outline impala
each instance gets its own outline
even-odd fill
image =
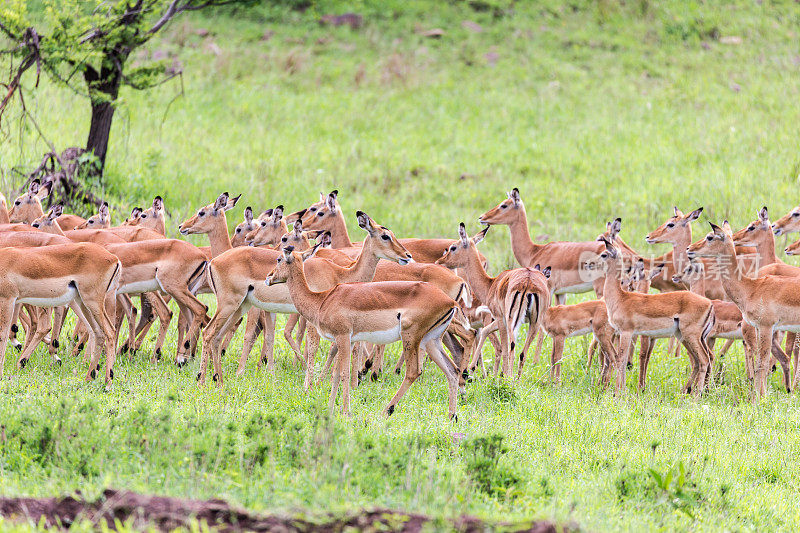
[[[607,267],[604,294],[610,324],[619,334],[619,346],[616,363],[616,390],[621,393],[625,385],[625,375],[631,343],[635,334],[652,338],[677,336],[689,352],[692,368],[692,374],[684,389],[687,393],[702,394],[712,357],[705,340],[714,324],[713,306],[708,299],[687,291],[678,291],[654,294],[644,294],[624,291],[620,285],[623,280],[624,269],[621,252],[606,239],[601,239],[606,249],[600,254]],[[642,368],[641,373],[646,374],[646,368]]]
[[[198,381],[203,384],[209,356],[213,357],[215,372],[214,379],[222,383],[219,362],[221,353],[220,344],[224,335],[252,306],[271,313],[297,313],[286,286],[270,287],[262,282],[273,269],[276,259],[283,254],[276,250],[240,246],[212,259],[208,269],[209,282],[217,298],[217,310],[204,332],[203,355]],[[308,263],[308,278],[314,290],[326,290],[338,283],[343,283],[372,280],[380,258],[407,264],[412,257],[388,229],[376,224],[365,213],[358,211],[357,216],[360,226],[368,232],[367,246],[363,248],[358,260],[349,268],[340,267],[325,259],[314,259]],[[313,365],[307,364],[306,383],[309,387]],[[266,361],[270,369],[274,368],[271,346]],[[240,371],[246,362],[240,359]]]
[[[476,245],[482,241],[489,228],[485,229],[472,238],[468,237],[464,224],[462,222],[459,226],[459,240],[450,244],[445,253],[436,263],[452,268],[459,268],[463,270],[469,286],[480,301],[489,308],[498,325],[502,350],[501,357],[503,374],[510,377],[512,373],[512,361],[520,327],[525,322],[529,323],[531,332],[538,331],[540,322],[549,305],[550,295],[547,280],[541,271],[530,268],[522,268],[504,271],[495,277],[488,276],[483,266]],[[560,377],[560,366],[551,368],[551,374],[557,382]]]
[[[743,320],[756,329],[756,341],[754,353],[754,401],[767,393],[767,374],[771,367],[771,348],[773,344],[773,332],[778,331],[800,332],[800,278],[768,275],[753,279],[747,277],[736,259],[735,247],[729,226],[724,222],[723,228],[711,223],[712,231],[703,239],[691,245],[688,250],[689,257],[711,257],[721,259],[718,267],[726,280],[724,285],[727,295],[739,308],[742,313]],[[788,362],[775,354],[784,369],[785,379]],[[792,386],[787,378],[786,385],[787,391],[791,391]],[[796,368],[793,384],[797,383],[798,373]]]
[[[508,194],[506,199],[479,217],[479,223],[487,225],[508,225],[510,230],[512,251],[518,263],[524,267],[532,267],[537,264],[551,267],[550,286],[558,304],[565,304],[567,293],[581,293],[593,290],[592,282],[584,279],[580,266],[582,261],[601,252],[603,248],[596,242],[552,242],[544,244],[535,244],[530,237],[526,212],[518,189],[514,188]]]
[[[37,218],[42,216],[44,213],[41,201],[49,195],[50,191],[50,184],[40,185],[39,180],[33,180],[29,186],[28,191],[16,198],[9,213],[10,222],[16,222],[30,224]],[[75,215],[64,215],[62,214],[57,221],[62,230],[70,230],[85,222],[84,219]]]
[[[86,221],[78,225],[73,229],[107,229],[111,227],[111,220],[108,202],[103,202],[99,209],[98,213],[89,217]]]
[[[91,360],[86,379],[91,381],[96,376],[100,352],[104,349],[107,356],[105,370],[106,385],[110,386],[113,378],[114,351],[113,342],[113,321],[107,309],[112,308],[113,295],[116,288],[121,267],[118,259],[100,246],[89,243],[79,243],[27,248],[4,248],[0,254],[0,363],[0,377],[4,370],[5,350],[15,306],[19,304],[29,304],[42,307],[56,307],[75,302],[81,310],[84,318],[90,326],[91,336],[90,344]]]
[[[10,220],[8,212],[7,203],[5,196],[0,192],[0,225],[10,224]]]
[[[456,419],[458,380],[456,366],[443,350],[441,338],[456,310],[456,302],[432,285],[422,282],[404,282],[400,281],[344,284],[322,291],[312,290],[305,275],[302,257],[289,246],[276,259],[276,266],[265,281],[269,286],[286,283],[294,305],[307,321],[315,326],[323,337],[334,342],[338,349],[338,361],[333,373],[332,387],[329,402],[329,412],[333,413],[340,382],[343,381],[342,399],[342,413],[349,415],[351,342],[362,341],[383,344],[402,340],[406,372],[404,381],[386,408],[386,413],[391,416],[397,404],[421,373],[419,366],[419,351],[423,347],[428,355],[443,371],[448,383],[449,414],[451,419]]]

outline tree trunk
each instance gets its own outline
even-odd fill
[[[86,150],[93,153],[98,158],[100,167],[100,173],[102,173],[105,163],[113,117],[115,110],[114,105],[109,102],[93,102],[90,128],[87,141]]]

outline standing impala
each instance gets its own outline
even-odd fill
[[[712,223],[712,231],[703,239],[691,245],[688,250],[689,258],[704,257],[720,258],[719,266],[726,281],[724,285],[727,295],[739,308],[745,321],[756,329],[757,335],[754,358],[754,389],[753,402],[767,393],[767,374],[771,368],[771,348],[773,344],[773,332],[778,331],[800,332],[800,278],[768,275],[753,279],[746,276],[736,259],[735,247],[729,226],[725,223],[720,227]],[[786,375],[788,362],[776,354],[784,370],[787,392],[798,382],[798,372],[796,368],[793,382],[790,384]]]
[[[89,243],[55,245],[36,248],[3,248],[0,254],[0,377],[3,373],[5,352],[15,306],[22,304],[30,304],[43,307],[54,307],[63,306],[73,302],[77,303],[90,327],[91,337],[90,343],[91,361],[86,377],[87,381],[95,378],[101,350],[106,352],[105,382],[110,387],[113,377],[114,352],[113,339],[113,321],[108,309],[113,309],[113,294],[117,287],[121,267],[118,259],[100,246]],[[20,366],[24,366],[24,361],[20,361]]]
[[[288,246],[276,260],[276,265],[266,281],[269,286],[286,282],[294,305],[307,321],[314,325],[323,337],[334,342],[338,349],[338,361],[333,373],[332,387],[329,402],[329,412],[333,413],[340,381],[343,381],[342,412],[349,415],[351,342],[362,341],[383,344],[403,340],[403,354],[406,364],[406,377],[387,407],[386,414],[391,415],[399,401],[421,373],[419,351],[423,347],[428,355],[443,371],[448,382],[449,416],[455,420],[458,389],[457,367],[442,349],[441,338],[456,311],[456,302],[431,285],[423,282],[404,282],[400,281],[342,284],[324,291],[315,291],[311,289],[305,276],[302,256],[293,253],[293,247]]]
[[[601,255],[607,266],[604,294],[610,324],[616,329],[619,335],[619,346],[616,363],[616,389],[620,393],[625,386],[625,375],[631,343],[635,334],[653,338],[678,336],[689,353],[692,367],[692,374],[684,388],[687,393],[701,394],[704,388],[712,357],[705,341],[714,324],[713,304],[706,298],[687,291],[678,291],[654,294],[644,294],[624,291],[620,285],[623,279],[622,253],[607,240],[601,239],[606,249]],[[646,374],[647,368],[641,368],[641,373]]]
[[[487,225],[509,225],[512,250],[517,261],[522,267],[532,267],[537,264],[551,267],[550,286],[558,304],[565,304],[567,293],[581,293],[593,290],[592,282],[585,280],[581,270],[581,262],[602,251],[602,246],[595,242],[552,242],[544,244],[535,244],[530,237],[526,212],[518,190],[514,187],[505,200],[479,217],[479,223]]]
[[[451,244],[445,253],[436,263],[451,268],[463,269],[469,286],[480,301],[489,307],[499,328],[502,353],[495,356],[502,359],[502,369],[505,376],[511,377],[514,352],[520,328],[523,323],[529,323],[529,331],[536,332],[549,305],[550,297],[547,280],[542,272],[531,268],[521,268],[503,271],[497,277],[492,277],[487,274],[478,255],[477,244],[482,241],[489,228],[487,227],[472,238],[468,238],[463,221],[459,226],[459,240]],[[560,364],[551,368],[551,375],[557,382],[560,378]],[[493,330],[490,325],[486,330]]]

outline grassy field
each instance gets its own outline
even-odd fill
[[[455,236],[459,220],[476,230],[476,217],[519,186],[535,238],[592,240],[614,216],[623,217],[623,238],[644,253],[666,251],[645,244],[642,237],[678,207],[706,207],[694,233],[725,217],[740,227],[765,203],[775,219],[796,205],[800,154],[797,149],[800,6],[787,2],[532,2],[363,1],[318,1],[303,13],[285,7],[222,10],[179,19],[147,52],[179,59],[185,66],[183,97],[177,82],[146,93],[125,92],[112,135],[106,190],[122,217],[130,207],[162,194],[175,224],[225,190],[245,196],[228,220],[239,219],[243,206],[301,208],[336,187],[346,213],[362,209],[401,236]],[[326,419],[327,385],[306,395],[285,343],[279,341],[276,375],[257,371],[254,359],[246,376],[233,378],[241,332],[224,362],[226,389],[195,387],[196,362],[180,371],[167,361],[151,366],[147,348],[133,360],[120,358],[113,392],[82,382],[79,360],[53,368],[41,350],[20,373],[9,351],[6,370],[13,377],[0,384],[0,494],[97,494],[108,486],[186,497],[222,497],[252,509],[311,513],[379,505],[445,516],[467,513],[501,521],[538,517],[577,522],[588,530],[792,530],[800,524],[796,498],[800,415],[796,398],[781,392],[776,374],[771,395],[756,406],[749,405],[740,347],[729,353],[723,382],[697,402],[678,394],[688,363],[656,349],[645,394],[633,393],[636,371],[630,372],[630,394],[620,399],[596,389],[596,370],[585,370],[585,340],[569,340],[561,387],[547,383],[548,361],[529,366],[521,382],[509,386],[478,379],[460,402],[458,423],[446,421],[446,383],[432,365],[389,420],[379,414],[401,382],[393,373],[354,391],[352,419]],[[29,105],[48,136],[60,147],[82,144],[88,124],[88,103],[44,81]],[[1,189],[8,195],[18,185],[9,168],[32,165],[47,148],[34,131],[5,120],[0,145]],[[514,265],[506,228],[494,228],[481,246],[495,268]],[[319,26],[319,15],[346,11],[363,13],[366,25],[358,30]],[[418,34],[433,27],[445,30],[440,40]],[[350,233],[361,238],[353,216]],[[461,25],[476,22],[482,32]]]

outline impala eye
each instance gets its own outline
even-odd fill
[[[755,229],[754,226],[753,227],[752,225],[748,227],[747,230],[748,231],[753,231]]]
[[[317,214],[318,217],[322,217],[325,216],[325,213],[321,211]]]
[[[14,203],[14,205],[19,206],[21,203],[21,201],[17,200]]]
[[[146,214],[142,214],[141,217],[143,219],[147,218],[147,215]]]
[[[453,245],[450,247],[450,251],[452,252],[455,252],[457,248],[455,245]]]
[[[389,241],[390,239],[391,238],[387,235],[382,235],[381,239],[382,238],[385,241]]]
[[[277,263],[280,263],[282,260],[281,256],[280,258],[279,256],[276,260]]]
[[[800,212],[794,212],[793,214],[792,212],[792,217],[800,217]]]
[[[706,240],[710,242],[711,241],[713,240],[713,236],[711,235],[707,235]]]
[[[261,227],[266,227],[266,225],[267,225],[265,221],[262,221],[261,223]]]
[[[507,205],[503,204],[501,204],[500,207],[502,209],[506,209],[507,207]]]
[[[312,212],[316,212],[317,208],[316,207],[312,207],[308,209],[310,210],[308,211]]]
[[[281,242],[285,243],[288,242],[288,238],[286,237],[282,237],[281,240]]]
[[[199,211],[198,214],[198,216],[202,217],[205,216],[205,211]]]
[[[675,224],[671,222],[667,224],[666,227],[671,228],[675,226]]]
[[[239,233],[241,233],[242,229],[240,228],[236,228],[235,232],[238,234]]]

